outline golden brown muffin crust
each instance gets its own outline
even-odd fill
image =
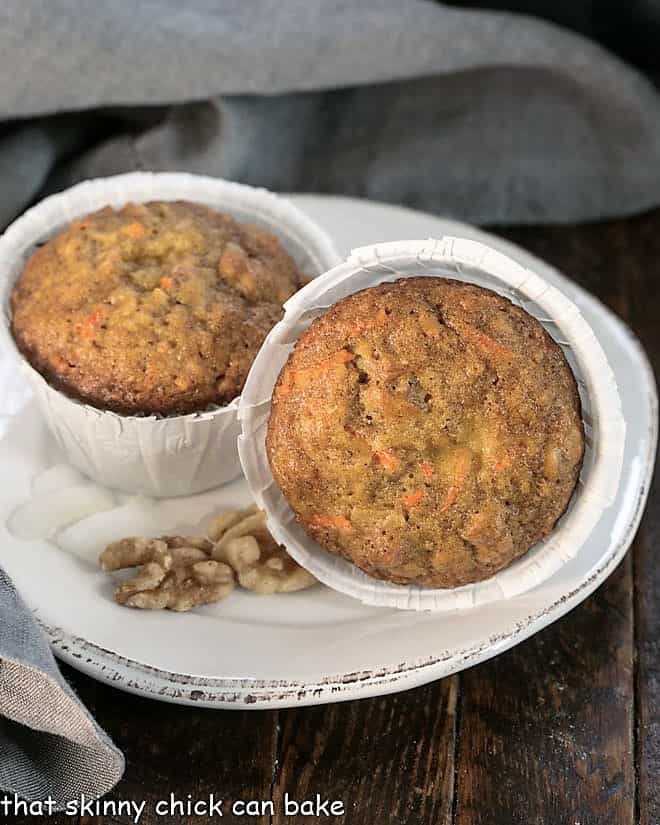
[[[277,239],[256,226],[238,223],[231,217],[201,205],[185,202],[155,202],[129,205],[117,210],[108,207],[71,224],[31,256],[12,293],[12,330],[18,345],[33,366],[58,388],[95,406],[128,414],[153,413],[166,415],[191,412],[231,401],[241,391],[250,366],[267,332],[281,318],[283,303],[301,286],[302,276]]]
[[[583,434],[577,385],[560,348],[529,314],[494,292],[461,282],[436,278],[410,278],[358,292],[338,302],[304,331],[280,374],[273,397],[267,437],[267,453],[274,477],[305,530],[326,549],[342,555],[370,575],[399,583],[449,588],[487,578],[510,563],[551,531],[567,505],[577,480],[583,454]]]

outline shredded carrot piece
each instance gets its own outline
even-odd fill
[[[168,276],[165,276],[160,279],[160,286],[164,289],[169,289],[173,286],[173,282],[174,283],[172,278]]]
[[[391,451],[384,450],[380,451],[375,451],[373,454],[374,461],[382,466],[389,472],[395,472],[400,466],[400,460]]]
[[[84,319],[82,320],[78,326],[78,332],[83,337],[90,338],[94,336],[96,330],[96,326],[102,318],[102,314],[101,310],[97,308]]]
[[[69,366],[68,362],[58,354],[52,355],[51,362],[56,370],[60,371],[65,371]]]
[[[420,489],[414,491],[403,496],[401,500],[405,506],[410,507],[414,507],[420,503],[424,496],[424,491]]]
[[[347,349],[341,349],[321,361],[317,364],[312,366],[289,371],[290,380],[280,385],[280,392],[287,394],[295,387],[305,387],[323,378],[326,373],[332,370],[345,365],[354,359],[354,354]]]
[[[511,459],[508,453],[503,453],[494,465],[494,472],[499,473],[511,465]]]
[[[320,527],[333,528],[342,531],[349,531],[353,529],[351,523],[345,516],[327,516],[320,514],[315,514],[310,519],[310,524],[314,527]]]
[[[373,316],[366,316],[355,321],[351,325],[351,333],[355,336],[360,336],[368,330],[374,328],[375,326],[382,325],[388,322],[389,316],[385,309],[380,307]]]
[[[423,476],[428,480],[432,478],[434,474],[434,470],[433,465],[427,462],[423,462],[419,465]]]
[[[511,350],[485,333],[468,324],[463,324],[460,331],[471,342],[494,360],[507,360],[511,358],[513,354]]]
[[[295,383],[294,378],[292,372],[289,371],[284,373],[279,381],[278,386],[278,392],[284,396],[290,394],[293,388]]]
[[[453,482],[448,489],[443,502],[440,507],[440,512],[444,512],[456,503],[460,491],[464,484],[472,463],[472,452],[466,449],[461,451],[456,462],[454,477]]]
[[[444,512],[452,506],[456,501],[458,497],[459,487],[452,485],[448,490],[443,502],[439,509],[440,509],[440,512]]]
[[[439,337],[441,330],[441,325],[435,317],[429,314],[424,313],[419,315],[418,321],[420,326],[424,333],[430,337]]]
[[[121,231],[127,236],[134,239],[138,239],[144,237],[146,230],[143,224],[138,222],[134,222],[124,226]]]

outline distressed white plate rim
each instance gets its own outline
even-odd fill
[[[206,608],[197,615],[141,614],[112,605],[108,583],[46,542],[17,541],[7,534],[3,522],[26,492],[6,481],[27,459],[26,444],[0,442],[0,549],[0,559],[45,630],[57,656],[83,672],[122,689],[166,701],[215,707],[254,708],[317,704],[383,694],[420,685],[475,664],[513,646],[567,613],[602,583],[622,559],[636,532],[648,491],[657,440],[657,400],[653,373],[633,333],[599,302],[553,269],[514,245],[467,226],[406,209],[344,198],[297,196],[292,199],[330,232],[343,254],[355,247],[397,237],[455,234],[483,240],[539,272],[576,302],[600,339],[621,383],[627,426],[625,472],[616,506],[610,510],[609,542],[587,542],[574,561],[531,592],[499,604],[449,614],[404,614],[392,610],[367,607],[321,588],[289,597],[256,597],[241,593],[228,607]],[[7,426],[15,424],[21,387],[10,382],[10,400],[2,408]],[[27,412],[22,415],[29,444],[47,437]],[[244,481],[221,489],[226,501],[245,495]],[[0,352],[0,374],[15,380]]]

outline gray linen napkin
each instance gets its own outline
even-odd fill
[[[0,120],[120,106],[126,133],[106,141],[96,133],[94,149],[69,159],[50,185],[57,187],[85,177],[144,168],[201,172],[284,190],[339,192],[417,206],[469,221],[490,223],[575,221],[636,212],[660,202],[660,95],[646,79],[594,43],[551,24],[508,13],[461,10],[422,0],[254,0],[248,4],[237,0],[156,0],[135,4],[99,3],[94,0],[8,0],[0,6]],[[11,161],[0,141],[0,162],[7,194],[0,206],[0,226],[26,203],[53,158],[47,122],[40,121],[41,145],[35,133],[23,148],[15,136]],[[143,113],[157,104],[165,107],[156,126],[144,130]],[[78,115],[67,119],[71,131],[81,128]],[[20,155],[40,158],[34,167],[20,161]]]
[[[478,223],[572,221],[630,213],[660,203],[660,98],[650,82],[593,43],[541,21],[505,13],[457,10],[422,0],[224,0],[152,0],[142,3],[101,3],[96,0],[5,0],[0,7],[0,228],[39,194],[87,177],[144,168],[189,170],[285,190],[336,192],[413,205]],[[31,799],[104,794],[122,774],[123,759],[61,679],[43,636],[6,577],[0,573],[0,787]]]
[[[96,723],[63,679],[54,660],[46,639],[5,573],[0,568],[0,789],[28,800],[44,800],[50,797],[59,810],[68,801],[83,796],[94,798],[110,790],[123,774],[124,760],[122,755]]]

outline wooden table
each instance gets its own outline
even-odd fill
[[[482,665],[430,685],[396,695],[321,707],[274,711],[216,711],[174,706],[127,695],[65,668],[66,677],[127,757],[127,771],[112,798],[148,802],[140,823],[219,822],[207,816],[157,818],[154,803],[174,793],[180,799],[205,800],[212,793],[226,800],[275,800],[276,814],[235,818],[225,814],[222,821],[265,823],[406,823],[444,825],[658,825],[660,821],[660,606],[653,595],[660,592],[660,566],[654,558],[654,544],[660,537],[660,489],[656,483],[635,545],[610,580],[576,610],[523,644]],[[629,323],[644,343],[657,371],[660,366],[660,210],[640,217],[591,225],[544,228],[512,228],[499,232],[551,262],[596,295]],[[321,797],[344,802],[345,815],[326,818],[281,816],[284,793],[297,800]],[[130,817],[81,818],[86,823],[131,822]],[[74,823],[65,816],[52,818],[52,823]]]

